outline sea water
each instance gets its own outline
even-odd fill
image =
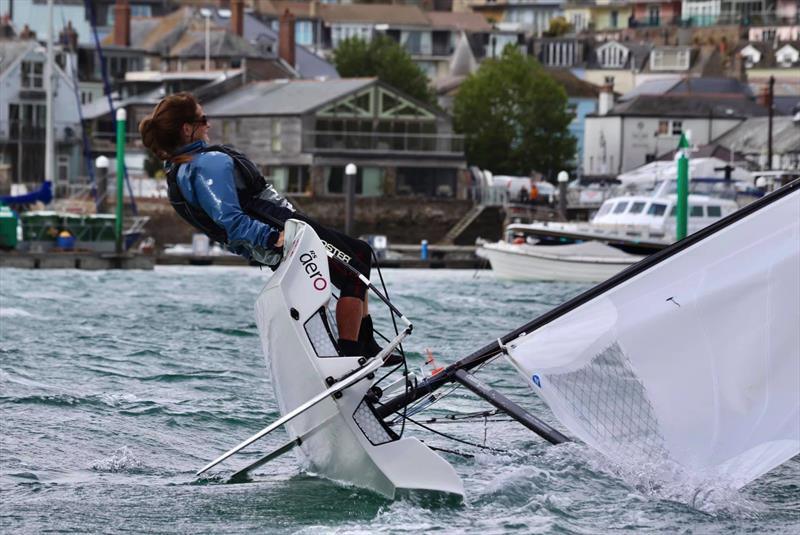
[[[465,481],[466,497],[462,504],[419,493],[392,502],[370,491],[349,487],[305,474],[292,453],[261,467],[251,483],[233,485],[194,477],[195,470],[279,417],[254,320],[253,303],[270,272],[251,268],[159,267],[154,271],[40,271],[0,270],[0,531],[7,533],[77,532],[132,533],[354,533],[434,531],[444,533],[603,533],[620,531],[789,533],[800,531],[800,459],[795,458],[737,492],[711,487],[700,489],[648,484],[648,476],[615,466],[581,443],[552,447],[517,423],[498,416],[429,425],[464,444],[407,424],[405,433],[455,453],[442,453]],[[405,346],[412,368],[430,371],[424,360],[430,348],[437,366],[451,363],[586,289],[586,285],[559,283],[513,283],[494,280],[489,271],[383,270],[390,298],[416,325]],[[477,372],[480,378],[557,427],[551,413],[509,366],[500,359]],[[461,388],[450,393],[415,420],[481,411],[490,407]],[[376,299],[370,303],[379,329],[390,330],[390,322]],[[262,441],[264,452],[282,444],[287,437],[279,432]],[[252,454],[231,462],[234,468],[256,458]]]

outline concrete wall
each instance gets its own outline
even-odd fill
[[[442,238],[472,207],[472,202],[450,199],[433,200],[411,197],[407,198],[357,198],[355,210],[355,235],[374,234],[386,234],[391,243],[410,244],[425,239],[432,243]],[[194,229],[178,217],[167,201],[154,199],[149,201],[140,200],[138,204],[139,213],[151,217],[145,230],[155,238],[159,248],[169,243],[190,243]],[[302,197],[289,197],[295,206],[308,215],[325,224],[341,230],[344,226],[344,197],[325,196],[312,198]],[[498,220],[498,233],[501,229],[502,220]]]

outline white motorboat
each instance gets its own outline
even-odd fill
[[[629,253],[652,253],[675,241],[676,223],[675,217],[677,197],[674,193],[674,182],[665,181],[652,194],[630,195],[610,198],[605,201],[589,223],[536,222],[525,224],[517,223],[509,225],[506,230],[507,241],[511,241],[517,236],[532,236],[544,242],[558,244],[594,240],[613,244]],[[734,212],[739,208],[735,200],[700,194],[689,194],[688,234],[692,234]]]
[[[495,274],[502,278],[517,280],[568,281],[575,282],[599,282],[610,277],[643,258],[643,255],[633,255],[599,242],[587,242],[560,246],[544,245],[533,245],[526,243],[516,243],[500,242],[484,244],[476,254],[489,260]]]

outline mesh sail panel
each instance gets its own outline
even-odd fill
[[[319,308],[321,309],[305,322],[305,331],[318,357],[335,357],[339,356],[336,346],[334,344],[334,338],[336,335],[336,331],[331,329],[328,314],[326,308]]]
[[[635,375],[619,344],[615,342],[597,355],[588,365],[577,370],[558,374],[547,374],[546,380],[570,411],[591,433],[597,440],[614,443],[618,446],[632,447],[650,455],[664,455],[664,443],[653,408],[641,383]]]
[[[397,438],[388,432],[387,428],[377,419],[366,400],[362,400],[353,415],[354,420],[371,444],[378,445],[393,441]]]

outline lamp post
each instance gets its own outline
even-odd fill
[[[105,156],[101,155],[95,159],[95,167],[97,172],[97,176],[99,193],[98,193],[100,200],[98,204],[98,211],[103,212],[107,212],[108,202],[107,196],[108,194],[108,175],[109,159]]]
[[[123,107],[116,110],[116,124],[117,128],[116,133],[116,219],[115,223],[116,253],[121,255],[123,251],[122,235],[123,223],[123,182],[125,174],[125,166],[124,159],[125,155],[126,111]]]
[[[353,230],[354,209],[355,199],[355,181],[357,170],[357,166],[352,163],[348,163],[345,168],[345,234],[351,235]]]
[[[558,185],[559,189],[559,212],[563,220],[567,221],[567,184],[569,180],[569,176],[567,172],[562,170],[558,173],[557,178]]]

